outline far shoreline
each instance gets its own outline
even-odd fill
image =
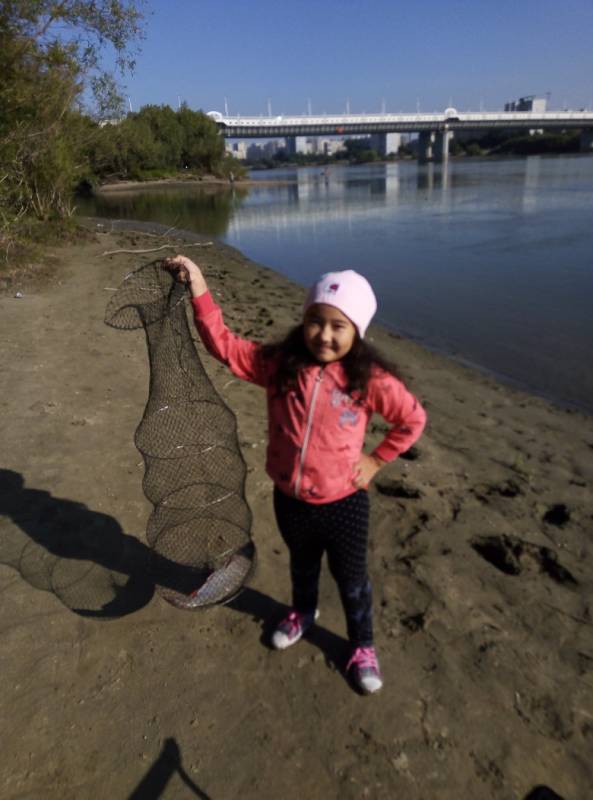
[[[210,176],[199,177],[195,176],[186,178],[180,177],[162,178],[151,180],[124,180],[99,184],[92,192],[97,194],[124,191],[140,190],[146,188],[152,189],[161,187],[172,188],[184,188],[188,187],[211,188],[217,190],[225,188],[247,188],[269,184],[277,185],[281,183],[291,183],[291,181],[274,181],[243,179],[232,180]]]
[[[124,179],[104,182],[93,187],[92,194],[112,193],[145,189],[198,187],[216,190],[227,189],[245,189],[270,185],[288,185],[295,182],[291,180],[240,178],[231,179],[209,175],[199,176],[193,175],[189,176],[180,175],[175,176],[144,180]],[[246,168],[251,172],[273,172],[289,169],[310,169],[329,170],[333,168],[350,167],[386,166],[391,164],[414,163],[420,168],[443,167],[443,162],[432,161],[421,164],[416,158],[407,157],[394,160],[381,160],[365,162],[335,162],[304,164],[299,164],[288,162],[269,167],[256,167]],[[590,157],[592,153],[566,153],[510,154],[483,154],[472,156],[463,155],[449,156],[448,163],[459,163],[467,161],[516,161],[534,158],[552,159],[558,157]]]

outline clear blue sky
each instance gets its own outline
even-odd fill
[[[230,114],[266,114],[270,97],[273,114],[306,113],[309,98],[314,113],[343,113],[349,97],[351,112],[379,111],[384,100],[387,111],[442,110],[451,102],[459,109],[501,109],[505,102],[527,94],[550,95],[551,109],[593,107],[593,0],[499,0],[493,3],[480,0],[320,0],[251,0],[145,0],[148,16],[147,33],[134,75],[124,79],[134,110],[147,103],[176,105],[178,96],[194,109],[223,111],[226,96]]]

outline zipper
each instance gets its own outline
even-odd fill
[[[313,417],[319,388],[322,381],[324,367],[321,367],[314,384],[309,411],[306,424],[305,433],[301,450],[294,492],[294,496],[298,499],[302,477],[303,467],[312,427]]]

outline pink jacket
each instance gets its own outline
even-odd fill
[[[411,447],[421,434],[426,422],[426,415],[421,405],[402,383],[389,373],[377,369],[369,382],[366,399],[360,404],[344,392],[346,381],[340,362],[307,367],[299,373],[297,389],[280,395],[275,391],[275,362],[262,357],[260,344],[237,337],[225,326],[220,308],[209,292],[192,300],[195,322],[202,341],[210,354],[227,365],[235,376],[266,388],[268,407],[268,443],[266,469],[269,476],[281,491],[310,503],[319,504],[337,500],[355,492],[353,477],[363,446],[367,426],[373,412],[378,412],[392,427],[372,453],[385,461],[391,461]]]

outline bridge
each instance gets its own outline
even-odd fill
[[[451,107],[440,113],[367,114],[345,115],[232,117],[213,111],[208,114],[216,123],[221,135],[226,138],[286,138],[288,149],[294,151],[296,137],[364,135],[373,135],[379,150],[385,152],[386,136],[391,133],[419,133],[419,157],[421,161],[442,161],[448,159],[449,143],[455,131],[520,130],[581,129],[581,151],[593,151],[593,111],[536,112],[530,111],[495,112],[461,112]]]

